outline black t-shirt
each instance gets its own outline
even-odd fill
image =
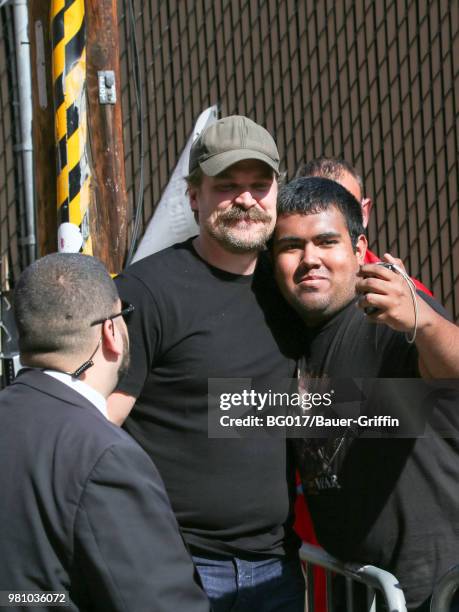
[[[439,429],[458,432],[459,416],[458,396],[447,392],[445,397],[424,414],[425,438],[368,438],[363,435],[363,430],[345,430],[339,441],[345,441],[339,449],[336,439],[328,447],[326,440],[295,440],[300,473],[304,475],[311,471],[311,453],[322,460],[328,451],[322,477],[305,479],[303,485],[319,541],[330,553],[345,561],[356,561],[382,567],[396,576],[404,589],[409,607],[420,605],[431,593],[435,583],[449,567],[459,562],[459,498],[457,488],[459,472],[459,438],[444,438]],[[337,380],[349,378],[410,378],[418,376],[416,347],[406,342],[405,336],[383,325],[371,324],[353,301],[319,329],[308,329],[306,361],[307,374],[317,377],[329,377]],[[396,400],[398,382],[378,381],[378,391],[374,396],[375,404],[388,408],[382,397],[387,391],[390,405]],[[417,385],[436,385],[425,381],[413,381],[413,390],[422,398],[423,392]],[[443,309],[430,298],[423,295],[423,299],[441,313]],[[425,409],[409,397],[410,410]],[[333,475],[325,474],[327,466]],[[382,411],[376,407],[375,414]]]
[[[292,377],[295,366],[294,344],[297,340],[283,301],[277,292],[263,257],[254,275],[237,275],[211,267],[197,255],[190,240],[146,258],[133,265],[116,280],[121,298],[133,303],[136,309],[129,323],[131,347],[131,367],[118,389],[139,398],[125,425],[126,429],[151,456],[162,476],[184,536],[194,554],[238,555],[245,556],[284,555],[287,549],[298,546],[292,531],[290,476],[294,473],[287,456],[285,439],[208,439],[208,378],[251,378],[261,385],[273,379]]]

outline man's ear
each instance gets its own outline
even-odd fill
[[[189,186],[187,191],[188,193],[189,198],[190,206],[192,210],[195,214],[198,213],[198,208],[197,197],[198,189],[197,187]]]
[[[368,243],[367,238],[362,233],[358,238],[356,243],[355,252],[359,265],[363,265],[365,257],[366,252],[368,247]]]
[[[121,333],[119,329],[117,329],[114,320],[108,319],[103,323],[102,330],[102,341],[104,349],[116,355],[122,354],[123,350],[123,343]]]
[[[368,225],[372,208],[373,204],[371,198],[363,198],[361,201],[361,205],[363,221],[363,226],[366,228]]]
[[[194,218],[195,222],[199,225],[199,209],[197,201],[197,196],[198,188],[196,187],[189,186],[187,190],[187,193],[189,197],[190,206],[193,213]]]

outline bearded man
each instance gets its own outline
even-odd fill
[[[263,127],[240,115],[221,119],[203,131],[191,148],[188,182],[189,203],[199,219],[200,231],[196,238],[161,251],[134,264],[116,280],[121,297],[133,303],[136,309],[128,325],[131,339],[131,368],[109,403],[112,416],[118,423],[138,400],[124,427],[154,459],[164,480],[174,510],[215,612],[255,610],[262,612],[302,612],[304,608],[304,582],[298,559],[298,541],[292,530],[293,474],[284,439],[208,439],[208,378],[250,378],[255,385],[268,385],[269,381],[292,377],[295,365],[289,336],[293,336],[265,257],[259,256],[275,226],[279,155],[273,138]]]

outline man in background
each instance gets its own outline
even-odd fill
[[[193,564],[182,539],[161,479],[150,459],[131,437],[107,420],[106,398],[115,387],[129,360],[129,341],[124,319],[133,307],[122,308],[115,285],[101,262],[90,256],[59,253],[42,258],[27,268],[20,277],[15,290],[14,305],[22,364],[30,368],[21,371],[14,383],[0,393],[0,491],[0,590],[17,596],[10,605],[15,609],[56,609],[43,603],[51,600],[43,592],[56,592],[54,603],[67,605],[70,610],[132,612],[192,610],[198,612],[209,612],[207,597],[195,581]],[[24,599],[17,599],[19,591],[31,591]]]

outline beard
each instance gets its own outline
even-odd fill
[[[122,337],[123,347],[123,351],[122,355],[117,373],[117,388],[123,378],[127,373],[129,369],[130,361],[130,356],[128,336],[127,333],[123,332]]]
[[[236,253],[246,253],[263,250],[273,231],[272,222],[272,216],[255,208],[251,208],[247,210],[240,207],[234,207],[226,211],[221,213],[212,221],[206,220],[204,226],[209,234],[222,246],[228,251]],[[244,229],[239,227],[240,220],[247,223],[254,222],[258,223],[256,227]]]

